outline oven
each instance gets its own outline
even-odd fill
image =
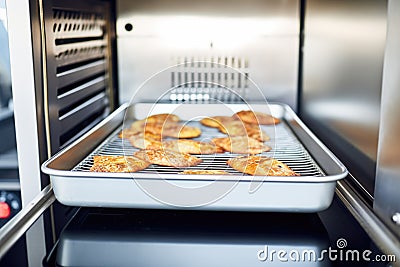
[[[23,209],[0,230],[0,262],[10,265],[50,266],[243,266],[292,264],[308,266],[365,266],[368,262],[374,266],[397,266],[400,260],[399,241],[400,210],[398,188],[399,149],[395,137],[399,134],[397,78],[400,34],[396,26],[400,18],[400,5],[395,1],[304,0],[196,1],[169,0],[135,1],[66,0],[36,1],[7,1],[11,67],[21,195]],[[180,168],[152,165],[138,172],[118,174],[90,172],[94,156],[129,156],[139,151],[118,134],[134,122],[155,114],[170,113],[179,116],[182,124],[202,131],[194,140],[208,142],[225,134],[199,123],[204,117],[230,116],[243,109],[274,115],[281,123],[260,126],[270,138],[264,142],[272,149],[260,155],[279,159],[300,176],[249,176],[232,168],[227,162],[237,157],[237,153],[198,154],[201,164]],[[229,175],[182,175],[183,170],[214,170],[227,172]]]

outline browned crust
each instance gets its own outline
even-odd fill
[[[90,171],[95,172],[136,172],[144,169],[148,167],[151,163],[133,156],[111,156],[95,155],[93,158],[94,163],[90,169]]]
[[[218,152],[219,151],[217,146],[213,144],[194,140],[180,139],[178,140],[169,140],[162,143],[163,148],[165,149],[183,153],[192,154],[213,154]]]
[[[252,175],[267,176],[300,176],[292,170],[285,164],[275,159],[263,156],[241,156],[228,160],[226,163],[234,169],[238,171]]]
[[[234,121],[235,119],[229,116],[215,116],[211,117],[207,117],[200,120],[200,123],[207,127],[218,128],[225,122]]]
[[[271,140],[270,139],[270,138],[258,125],[252,124],[254,125],[246,124],[246,128],[247,136],[248,136],[262,142]]]
[[[140,133],[144,133],[147,135],[154,135],[150,137],[156,140],[161,140],[161,136],[167,137],[180,138],[194,138],[200,136],[202,132],[201,132],[200,128],[179,124],[174,121],[156,122],[147,122],[144,120],[136,121],[132,123],[130,128],[123,130],[119,135],[120,138],[129,138]]]
[[[224,122],[221,122],[217,128],[222,132],[222,133],[227,134],[230,136],[248,136],[252,138],[256,139],[260,141],[266,141],[270,140],[270,137],[260,128],[258,124],[251,124],[238,120],[228,120]]]
[[[253,138],[244,136],[236,136],[232,137],[216,138],[212,139],[213,143],[222,148],[226,151],[233,153],[244,154],[257,154],[271,150],[271,148],[263,143]]]
[[[181,153],[168,150],[160,149],[154,150],[141,150],[134,153],[134,157],[135,156],[151,163],[160,165],[165,166],[180,167],[184,167],[195,166],[202,162],[202,160],[189,154]]]
[[[162,114],[157,114],[149,116],[145,119],[146,123],[163,123],[167,121],[172,122],[176,122],[180,121],[180,117],[174,114],[164,113],[160,113]]]
[[[141,149],[158,149],[162,148],[162,142],[151,137],[154,135],[150,134],[138,133],[140,134],[134,135],[132,136],[128,139],[132,146]]]
[[[243,122],[236,120],[238,121],[229,121],[221,123],[219,127],[218,128],[222,133],[227,134],[231,136],[244,136],[247,134],[246,131],[245,124],[244,126]]]
[[[173,122],[169,122],[167,123],[149,123],[145,125],[145,131],[148,132],[158,135],[166,137],[181,138],[193,138],[197,137],[201,135],[201,131],[199,128],[175,123]]]
[[[185,139],[190,138],[194,138],[200,136],[202,132],[201,133],[201,128],[178,124],[173,127],[169,127],[162,130],[162,136],[166,137],[181,138]]]
[[[280,122],[280,119],[277,118],[272,116],[272,115],[260,112],[255,112],[248,110],[243,110],[238,112],[233,116],[239,117],[243,122],[244,122],[252,124],[271,125],[272,125],[276,124]]]
[[[121,138],[128,139],[133,138],[131,137],[136,137],[136,138],[140,137],[144,138],[145,137],[148,139],[159,141],[161,141],[162,138],[160,134],[155,134],[151,132],[147,131],[145,133],[144,129],[140,131],[134,131],[128,128],[121,131],[118,136]]]

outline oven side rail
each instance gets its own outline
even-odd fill
[[[6,224],[0,229],[0,259],[4,256],[11,247],[20,239],[41,216],[53,203],[55,200],[55,196],[51,184],[49,184],[30,202],[15,216]]]

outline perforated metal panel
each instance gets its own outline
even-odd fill
[[[175,65],[178,67],[171,69],[171,88],[175,88],[169,92],[169,100],[174,101],[198,101],[219,100],[224,102],[235,101],[239,101],[247,98],[249,87],[249,62],[248,58],[236,56],[206,56],[202,57],[182,57],[172,58],[171,65]],[[229,87],[229,90],[224,89]]]
[[[112,97],[113,86],[111,52],[113,26],[112,8],[109,2],[101,1],[92,1],[76,2],[72,5],[67,1],[44,1],[43,7],[45,46],[46,59],[44,72],[46,76],[45,101],[47,98],[48,132],[52,154],[57,151],[91,128],[107,115],[112,107]]]

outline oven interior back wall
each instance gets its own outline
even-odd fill
[[[245,1],[234,0],[228,2],[219,0],[193,1],[175,0],[169,1],[154,0],[150,1],[117,1],[117,21],[116,25],[117,37],[120,103],[130,101],[134,95],[135,101],[157,101],[211,100],[235,102],[242,97],[249,101],[263,101],[262,94],[270,101],[277,101],[287,103],[295,110],[297,94],[300,6],[299,1],[282,1],[278,0],[266,1],[257,0]],[[229,93],[219,93],[217,86],[230,88]],[[151,84],[148,90],[140,90],[144,83]]]

